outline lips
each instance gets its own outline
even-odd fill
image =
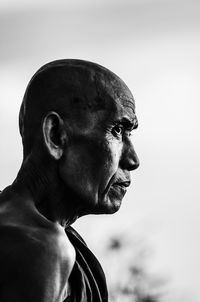
[[[131,182],[129,181],[118,181],[116,182],[115,182],[111,185],[110,189],[113,193],[114,191],[117,198],[117,196],[119,197],[120,195],[122,199],[123,197],[126,193],[128,185],[129,187]]]
[[[124,188],[126,188],[130,186],[131,182],[132,181],[119,181],[114,183],[113,182],[112,186],[118,186]]]
[[[128,183],[122,182],[124,183],[113,183],[110,188],[109,193],[110,196],[113,197],[118,200],[121,200],[124,196],[126,194]]]
[[[129,187],[131,183],[130,173],[127,170],[127,173],[120,171],[120,173],[113,175],[106,187],[104,194],[106,194],[111,190],[109,189],[114,189],[121,192],[126,193],[127,187]]]

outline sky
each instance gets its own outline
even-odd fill
[[[32,75],[44,64],[55,59],[66,58],[79,58],[96,62],[110,69],[122,78],[130,88],[135,98],[139,125],[132,138],[141,163],[140,168],[132,173],[132,186],[126,196],[119,212],[112,216],[84,217],[74,225],[98,256],[109,275],[109,264],[106,260],[104,247],[112,236],[128,237],[130,254],[134,248],[134,242],[142,242],[142,246],[153,250],[148,266],[150,271],[166,276],[168,280],[168,291],[165,302],[195,302],[200,300],[199,276],[200,266],[200,220],[199,190],[200,168],[199,104],[200,48],[200,2],[193,0],[120,0],[48,1],[0,0],[0,129],[1,138],[0,159],[0,181],[2,189],[14,180],[22,160],[22,148],[18,128],[18,112],[25,89]]]

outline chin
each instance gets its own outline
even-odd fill
[[[117,212],[120,209],[123,197],[124,196],[115,196],[112,194],[108,194],[103,200],[99,201],[98,205],[98,209],[96,210],[99,212],[95,214],[113,214]]]
[[[111,187],[108,193],[108,199],[107,197],[108,203],[108,207],[110,208],[110,212],[111,214],[116,212],[120,209],[121,205],[123,199],[125,194],[126,194],[126,190],[127,189],[116,186],[117,187]]]
[[[113,214],[117,212],[120,208],[121,206],[122,200],[111,200],[109,205],[108,206],[108,210],[107,214]]]
[[[95,215],[102,214],[113,214],[117,212],[120,208],[122,203],[122,200],[126,192],[126,190],[119,188],[110,188],[110,190],[104,195],[100,197],[101,196],[96,195],[95,197],[91,196],[80,199],[82,200],[82,204],[86,204],[80,216],[82,216],[90,214],[97,214]]]

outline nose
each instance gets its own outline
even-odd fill
[[[138,168],[140,163],[139,160],[139,159],[134,149],[134,147],[131,141],[129,140],[123,147],[121,159],[121,168],[126,170],[130,171],[134,170]]]

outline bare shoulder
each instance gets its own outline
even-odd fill
[[[68,279],[75,261],[75,251],[64,231],[61,227],[49,222],[41,221],[41,217],[34,217],[35,213],[27,212],[23,209],[18,213],[13,209],[5,208],[0,206],[0,265],[1,269],[0,280],[0,301],[19,301],[17,300],[12,300],[12,297],[7,296],[11,291],[17,295],[22,292],[27,301],[32,301],[29,295],[32,291],[32,297],[37,294],[33,301],[52,301],[50,296],[56,299],[65,291],[68,283]],[[1,296],[6,290],[6,299]],[[23,301],[20,296],[19,300]]]
[[[41,253],[41,256],[56,259],[65,260],[63,259],[73,257],[74,250],[63,228],[60,226],[48,220],[43,216],[32,206],[26,204],[21,201],[11,198],[1,198],[4,196],[0,196],[0,262],[1,260],[1,255],[4,255],[4,249],[7,255],[9,250],[11,254],[14,258],[16,254],[19,258],[21,254],[23,258],[30,257],[37,258]]]
[[[75,255],[73,247],[63,238],[61,234],[56,234],[51,231],[44,233],[44,230],[29,227],[28,229],[15,226],[0,226],[0,265],[1,269],[0,280],[0,300],[3,301],[54,301],[63,301],[58,297],[64,297],[68,290],[68,280],[75,261]]]
[[[69,266],[69,270],[74,261],[75,255],[74,249],[64,231],[60,227],[56,226],[42,225],[36,223],[27,225],[18,223],[8,222],[6,223],[0,223],[0,263],[8,260],[10,264],[13,268],[13,264],[18,263],[24,264],[28,263],[28,267],[39,266],[45,269],[45,266],[50,267],[55,264],[63,263]]]

